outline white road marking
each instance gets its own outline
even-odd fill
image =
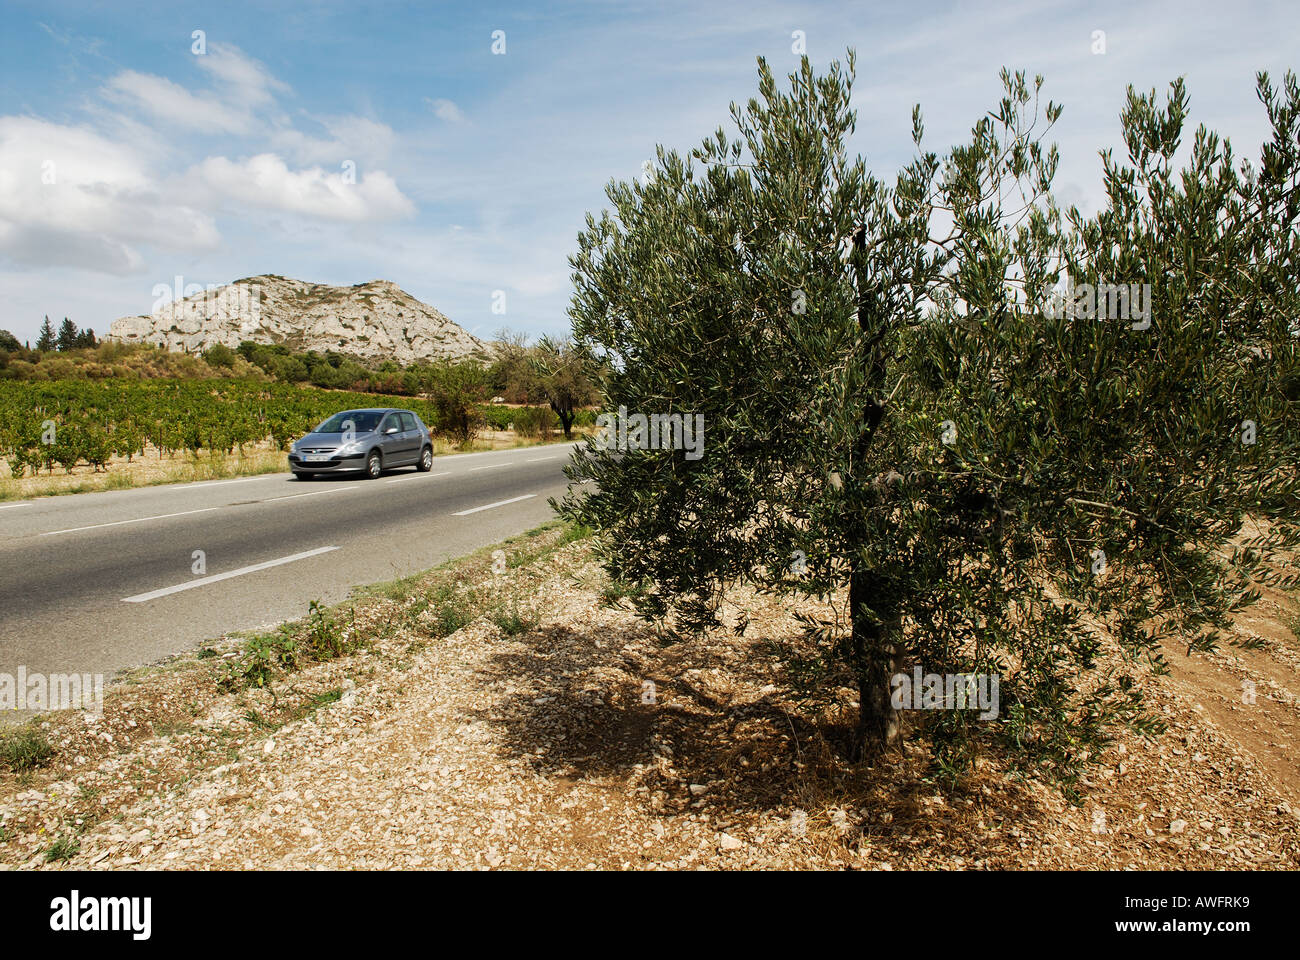
[[[74,528],[70,528],[42,533],[41,536],[53,535],[133,523],[188,515],[219,510],[218,506],[174,513],[119,521],[103,523]]]
[[[469,472],[480,470],[493,469],[502,467],[506,467],[514,465],[513,461],[504,463],[494,464],[470,468]]]
[[[560,456],[548,456],[550,457],[532,458],[527,460],[526,462],[540,462],[550,460],[560,459]]]
[[[471,457],[479,457],[492,454],[507,454],[517,452],[520,448],[512,449],[508,448],[503,450],[481,451],[472,453],[456,454],[445,454],[437,455],[435,459],[439,463],[450,460]],[[580,445],[581,441],[560,443],[559,446],[576,446]]]
[[[169,485],[162,488],[162,492],[171,492],[181,490],[189,490],[211,486],[241,483],[250,482],[262,479],[266,479],[272,475],[253,477],[229,480],[203,482],[192,484],[181,484]]]
[[[0,505],[0,509],[8,509],[12,508],[21,507],[31,506],[31,503],[18,503],[16,504]]]
[[[332,489],[316,491],[306,493],[269,498],[259,502],[271,502],[286,499],[292,499],[302,497],[329,494],[341,492],[347,492],[356,489],[355,487],[337,487]]]
[[[466,510],[453,513],[454,516],[464,516],[506,505],[536,497],[535,493],[521,496],[477,507]]]
[[[395,483],[418,478],[423,476],[429,478],[440,477],[450,475],[449,471],[444,473],[428,474],[418,473],[393,479],[386,481],[388,483]]]
[[[122,602],[139,603],[224,580],[274,567],[339,549],[337,546],[327,546],[273,560],[243,567],[232,571],[200,578],[176,585],[129,597],[123,598]]]

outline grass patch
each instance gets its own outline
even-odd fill
[[[80,850],[80,840],[70,835],[64,835],[55,840],[46,851],[44,860],[48,863],[68,860]]]
[[[642,595],[647,587],[641,584],[634,584],[611,578],[600,591],[600,600],[602,605],[609,607],[621,607],[624,600]]]
[[[256,728],[264,730],[272,730],[276,729],[276,725],[264,719],[258,711],[254,709],[248,709],[241,716]]]
[[[54,755],[54,751],[43,732],[33,726],[28,725],[11,732],[0,734],[0,764],[18,774],[26,773],[48,764]]]
[[[499,628],[505,636],[511,637],[526,633],[534,629],[540,624],[541,618],[537,611],[520,605],[517,598],[512,598],[510,602],[494,608],[488,615],[491,622]]]
[[[273,680],[283,674],[293,672],[308,662],[323,662],[351,654],[362,645],[355,628],[355,619],[346,629],[333,612],[312,600],[306,620],[282,625],[271,633],[254,635],[247,640],[240,656],[225,666],[225,675],[220,678],[219,685],[228,692],[252,688],[264,688],[274,692],[271,686]]]

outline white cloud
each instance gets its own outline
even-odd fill
[[[444,121],[454,123],[463,122],[465,118],[463,113],[453,101],[441,98],[435,99],[425,98],[436,116]]]
[[[210,94],[194,94],[184,87],[165,78],[128,70],[113,77],[103,91],[108,99],[140,109],[162,123],[189,129],[228,133],[250,133],[255,122],[249,111],[228,104]]]
[[[359,172],[355,183],[348,182],[343,171],[327,172],[319,166],[293,171],[276,154],[261,154],[239,162],[222,157],[209,157],[191,172],[193,180],[220,196],[258,208],[280,210],[325,219],[356,222],[393,219],[413,215],[415,205],[404,195],[390,176],[382,171]]]
[[[78,266],[110,273],[128,273],[142,269],[144,260],[136,245],[145,244],[173,250],[198,250],[214,248],[219,238],[212,218],[169,195],[142,159],[128,146],[114,142],[87,128],[61,125],[30,117],[0,117],[0,252],[18,263]]]
[[[101,91],[108,100],[142,111],[160,122],[183,128],[219,133],[251,134],[266,124],[257,114],[272,107],[277,93],[289,93],[289,87],[274,77],[261,63],[248,57],[237,48],[227,44],[213,43],[206,54],[193,56],[193,60],[213,81],[210,89],[197,92],[164,77],[127,70],[112,77]]]
[[[209,48],[208,53],[195,58],[199,66],[212,76],[227,98],[239,102],[256,105],[269,104],[276,93],[287,93],[291,90],[287,85],[275,78],[263,64],[249,57],[232,44],[214,43]]]
[[[384,123],[356,115],[314,118],[327,131],[328,137],[315,137],[291,127],[279,129],[270,135],[270,142],[277,152],[284,153],[301,163],[335,165],[349,159],[371,167],[386,164],[396,139],[393,129]]]

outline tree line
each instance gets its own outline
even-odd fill
[[[56,332],[47,314],[39,331],[35,350],[43,352],[65,352],[77,349],[94,347],[98,342],[92,328],[80,329],[66,316]],[[8,330],[0,329],[0,350],[13,353],[32,349],[29,344],[20,341]]]

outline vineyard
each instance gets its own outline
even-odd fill
[[[134,458],[151,446],[167,456],[186,451],[197,456],[200,450],[227,454],[269,439],[279,450],[334,412],[351,407],[394,406],[413,410],[433,428],[439,423],[431,404],[423,399],[317,389],[293,384],[222,380],[72,380],[48,382],[0,381],[0,456],[7,460],[14,478],[59,466],[67,471],[84,462],[101,471],[112,457]]]

